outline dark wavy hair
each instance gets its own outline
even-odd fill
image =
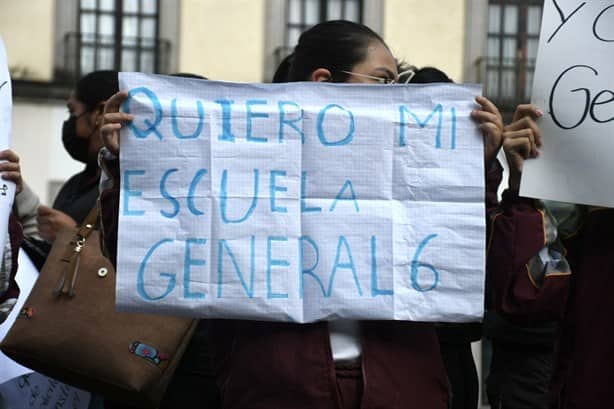
[[[275,83],[279,83],[288,82],[288,78],[290,67],[294,57],[294,55],[290,54],[283,59],[276,70],[273,77],[272,82]]]
[[[103,102],[119,91],[118,80],[118,72],[110,70],[103,70],[99,71],[95,71],[85,75],[77,83],[75,89],[75,95],[77,99],[85,104],[89,110],[93,109],[101,102]]]
[[[454,82],[444,72],[434,67],[424,67],[415,71],[415,73],[409,82],[412,83],[449,83]]]
[[[277,69],[280,74],[276,79],[280,80],[285,77],[286,81],[292,82],[297,81],[307,81],[312,72],[319,68],[327,68],[331,73],[331,82],[346,82],[348,75],[341,71],[351,71],[354,66],[365,60],[369,45],[376,42],[386,45],[383,39],[376,33],[365,25],[343,20],[335,20],[321,23],[314,26],[302,33],[292,55],[281,63],[287,65],[287,75],[281,75],[286,69],[281,66]]]

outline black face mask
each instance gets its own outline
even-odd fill
[[[89,138],[82,138],[77,136],[76,131],[76,125],[77,119],[81,116],[71,116],[68,120],[64,121],[62,129],[62,141],[65,149],[70,155],[74,159],[83,163],[87,164],[88,160],[89,144]]]

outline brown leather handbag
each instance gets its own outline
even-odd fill
[[[98,206],[89,213],[81,228],[61,231],[54,242],[51,251],[19,316],[0,346],[3,352],[12,359],[34,370],[63,382],[133,406],[148,408],[158,407],[170,380],[187,346],[197,324],[197,320],[177,317],[115,312],[115,271],[108,259],[102,255],[99,230],[94,228],[98,219]]]

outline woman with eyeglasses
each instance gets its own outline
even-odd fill
[[[411,407],[431,409],[448,408],[450,397],[449,384],[441,358],[434,328],[431,324],[395,321],[355,321],[345,320],[304,324],[234,320],[212,320],[210,328],[217,374],[224,408],[340,408],[358,408],[362,407],[394,409]],[[381,37],[366,26],[346,21],[330,21],[316,25],[302,34],[293,54],[283,62],[275,75],[276,82],[310,81],[349,83],[390,84],[396,82],[398,76],[396,60]],[[132,120],[133,116],[117,111],[127,95],[124,91],[116,95],[108,107],[102,132],[104,143],[111,154],[117,155],[119,150],[119,131],[123,123]],[[119,186],[116,182],[114,189],[104,192],[102,198],[105,240],[113,260],[117,237],[117,213]],[[500,144],[502,123],[496,107],[484,99],[479,99],[484,107],[473,115],[496,145]]]

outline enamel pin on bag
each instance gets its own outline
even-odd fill
[[[103,256],[100,245],[100,232],[95,227],[98,220],[98,206],[89,213],[81,228],[61,231],[19,316],[0,346],[5,354],[21,364],[50,377],[82,389],[101,394],[107,398],[138,407],[151,408],[158,407],[170,380],[189,342],[198,321],[193,319],[156,315],[115,312],[115,271],[109,260]]]

